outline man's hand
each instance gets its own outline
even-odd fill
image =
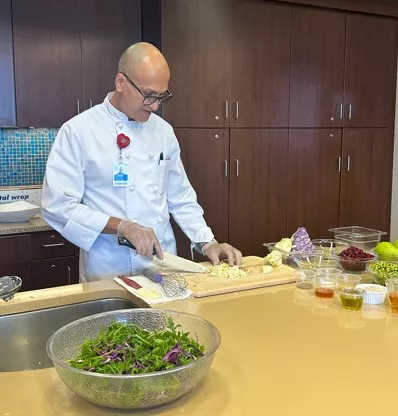
[[[163,252],[159,242],[152,228],[148,228],[141,225],[137,223],[127,220],[122,220],[118,226],[117,231],[117,235],[124,237],[131,243],[136,247],[136,253],[143,256],[152,257],[153,255],[153,249],[155,249],[157,257],[163,260]]]
[[[232,266],[236,265],[239,266],[241,262],[242,258],[242,253],[230,245],[225,243],[221,244],[217,243],[211,243],[204,251],[207,257],[211,260],[214,265],[218,265],[222,259],[228,259],[229,265]]]

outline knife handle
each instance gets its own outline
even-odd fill
[[[134,250],[136,250],[136,247],[128,240],[124,237],[118,237],[118,243],[119,245],[128,247]],[[154,247],[153,249],[153,255],[156,255],[157,253]]]
[[[118,277],[126,284],[131,287],[132,287],[137,290],[143,287],[135,281],[130,279],[123,275],[119,275]]]

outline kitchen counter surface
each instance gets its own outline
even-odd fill
[[[191,299],[158,306],[195,314],[211,320],[221,332],[222,341],[210,371],[202,383],[193,391],[171,404],[160,408],[137,412],[124,412],[96,407],[73,394],[59,379],[54,369],[8,373],[0,373],[0,416],[44,416],[133,415],[246,416],[334,415],[338,414],[357,415],[394,414],[396,410],[395,397],[398,389],[396,352],[398,348],[398,315],[392,315],[386,305],[367,307],[358,312],[342,310],[337,298],[330,300],[318,300],[310,293],[298,290],[292,284],[198,299]],[[23,293],[7,304],[0,304],[0,314],[107,296],[132,297],[112,281]],[[11,354],[9,359],[19,359]]]
[[[49,226],[39,214],[35,216],[30,220],[26,222],[12,223],[0,223],[0,236],[5,235],[11,235],[35,232],[52,230],[52,227]]]

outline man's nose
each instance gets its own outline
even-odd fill
[[[152,104],[151,103],[150,107],[153,112],[156,112],[159,108],[159,102],[158,100],[156,101]]]

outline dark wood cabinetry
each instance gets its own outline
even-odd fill
[[[340,180],[342,161],[341,149],[342,133],[341,129],[291,129],[289,133],[289,158],[288,167],[289,171],[288,192],[288,235],[292,235],[297,228],[304,225],[313,238],[321,238],[326,236],[328,228],[337,227],[339,223]]]
[[[0,0],[0,84],[0,127],[9,126],[16,126],[16,120],[15,95],[14,86],[14,72],[13,49],[12,23],[11,6],[11,0]]]
[[[79,0],[64,1],[60,0],[13,0],[13,22],[16,88],[18,125],[22,127],[54,127],[59,126],[65,121],[78,113],[82,94],[81,69],[80,28]]]
[[[341,188],[340,207],[340,226],[359,224],[366,227],[389,231],[391,207],[391,198],[393,151],[393,129],[345,129],[343,136]]]
[[[287,175],[288,131],[284,129],[266,130],[243,130],[232,129],[231,134],[231,166],[230,173],[231,187],[229,213],[229,239],[232,244],[240,249],[244,255],[264,255],[263,243],[276,240],[282,236],[286,235],[286,210],[287,206],[286,195]]]
[[[141,0],[117,0],[112,2],[105,0],[39,0],[33,2],[29,0],[12,0],[17,104],[18,125],[22,127],[32,126],[37,127],[57,127],[69,119],[95,104],[103,101],[106,93],[114,89],[114,78],[117,72],[119,58],[124,49],[133,43],[141,40]]]
[[[355,15],[347,15],[345,73],[345,89],[344,96],[345,112],[344,127],[392,127],[394,116],[395,94],[397,73],[396,20],[382,17]]]
[[[392,18],[258,0],[163,0],[163,51],[170,62],[174,100],[165,106],[164,115],[177,129],[183,151],[183,161],[210,223],[224,214],[228,219],[228,240],[247,254],[264,254],[262,244],[292,234],[299,225],[307,227],[312,237],[328,237],[328,228],[340,225],[361,225],[389,231],[391,194],[394,111],[397,70],[396,20]],[[219,148],[200,130],[204,128],[229,127],[229,203],[226,210],[221,196],[210,190],[204,169],[219,178],[219,157],[212,158]],[[370,10],[370,2],[360,2],[353,9],[360,11]],[[188,145],[184,137],[196,138],[195,146]],[[324,0],[322,4],[337,4],[332,0]],[[349,9],[348,2],[339,2]],[[208,201],[213,201],[218,213]]]
[[[23,283],[21,291],[33,290],[78,283],[79,279],[78,262],[78,256],[75,255],[76,247],[66,240],[58,233],[54,231],[46,231],[27,234],[0,237],[0,250],[3,254],[0,258],[0,276],[7,275],[16,275],[22,278]]]
[[[291,8],[283,5],[276,5],[272,3],[253,0],[246,1],[232,0],[231,68],[231,127],[288,127],[289,95],[290,49],[290,36]]]
[[[289,123],[290,127],[341,127],[344,114],[343,99],[344,77],[345,31],[346,17],[344,13],[305,8],[292,8],[291,60],[290,89],[290,118]]]
[[[118,68],[118,62],[121,55],[126,48],[132,44],[141,40],[141,0],[81,0],[81,43],[84,99],[82,104],[85,109],[102,102],[107,93],[114,90],[114,81]]]
[[[168,103],[163,110],[163,116],[175,127],[229,127],[230,68],[230,0],[162,0],[162,42],[163,52],[169,61],[171,72],[170,88],[175,98]]]

